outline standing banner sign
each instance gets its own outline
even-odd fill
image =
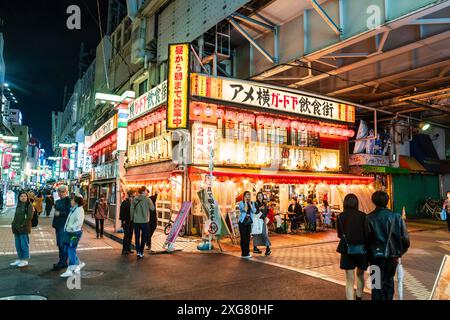
[[[173,251],[173,247],[178,236],[182,228],[183,228],[187,221],[187,217],[190,210],[192,206],[192,202],[183,202],[179,213],[163,246],[163,248],[167,249],[167,251]]]
[[[190,46],[187,42],[180,44],[173,44],[169,45],[169,53],[167,89],[167,130],[188,129],[189,103],[189,80],[190,76],[189,72],[190,52]]]

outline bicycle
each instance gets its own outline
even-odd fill
[[[419,213],[429,215],[434,219],[437,220],[441,220],[440,214],[441,214],[442,209],[439,204],[439,200],[434,200],[430,198],[427,198],[424,203],[420,208],[421,209],[418,208]]]
[[[170,218],[168,224],[167,222],[164,228],[164,233],[165,235],[169,235],[171,231],[172,227],[175,222],[176,221],[172,220],[172,214]],[[181,229],[178,235],[181,237],[183,237],[186,233],[186,225],[184,225]]]

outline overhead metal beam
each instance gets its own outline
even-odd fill
[[[372,56],[360,61],[350,64],[346,65],[335,70],[332,70],[326,73],[315,76],[292,85],[294,87],[302,86],[321,80],[325,79],[331,76],[337,75],[359,68],[363,67],[376,62],[396,56],[401,54],[407,52],[411,51],[425,45],[427,45],[450,38],[450,30],[442,33],[417,41],[395,49]]]
[[[425,24],[449,24],[450,22],[450,18],[432,18],[428,19],[418,19],[411,22],[409,23],[412,24],[422,25]]]
[[[316,11],[329,26],[337,35],[340,35],[342,33],[342,29],[338,26],[337,25],[333,20],[326,12],[316,0],[308,0]]]
[[[359,53],[355,52],[357,53],[336,53],[328,55],[321,57],[324,59],[326,58],[330,59],[343,58],[364,58],[368,56],[370,54],[368,53]]]
[[[245,37],[262,55],[272,63],[278,63],[278,57],[274,57],[267,52],[263,47],[259,45],[251,35],[244,29],[240,26],[238,22],[231,17],[229,17],[228,20],[241,35]]]
[[[246,16],[239,13],[235,13],[231,15],[231,16],[237,19],[248,23],[253,24],[268,30],[273,32],[275,31],[275,27],[274,25],[270,25],[260,21]]]
[[[383,33],[379,42],[377,45],[377,52],[382,52],[387,39],[389,35],[390,31],[387,31]],[[376,36],[378,37],[378,35]],[[376,39],[378,40],[378,38]]]
[[[328,93],[330,95],[336,95],[345,93],[363,88],[370,86],[377,85],[404,77],[415,74],[420,74],[420,73],[439,68],[446,66],[450,66],[450,60],[446,60],[440,62],[424,66],[418,68],[397,73],[384,77],[378,78],[348,87],[344,88]]]

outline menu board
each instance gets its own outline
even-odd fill
[[[239,238],[240,237],[239,226],[239,212],[238,210],[236,211],[232,211],[227,213],[225,220],[229,230],[231,231],[231,236],[235,239]]]
[[[431,296],[431,300],[450,300],[450,255],[446,255],[444,258],[433,289]]]

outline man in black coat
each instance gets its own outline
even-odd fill
[[[288,215],[290,219],[291,223],[291,231],[295,231],[298,227],[298,224],[302,221],[304,221],[304,214],[301,206],[298,202],[298,198],[294,196],[291,200],[291,204],[289,206],[288,210],[289,214]]]
[[[58,195],[60,199],[56,201],[55,206],[55,214],[53,219],[52,226],[55,230],[56,238],[57,245],[59,250],[59,259],[58,263],[53,265],[54,269],[58,269],[67,268],[68,253],[64,249],[63,239],[64,229],[65,224],[70,212],[71,206],[71,200],[68,194],[68,186],[62,185],[57,189]]]
[[[136,194],[135,190],[128,190],[126,199],[122,201],[120,208],[120,218],[124,232],[123,246],[122,255],[126,255],[134,253],[132,249],[131,244],[133,233],[134,225],[132,220],[131,222],[131,213],[130,215],[131,204]]]
[[[379,268],[380,273],[379,286],[372,289],[372,300],[393,300],[394,292],[394,278],[398,264],[398,259],[402,257],[407,251],[410,245],[409,237],[405,222],[403,220],[401,214],[393,212],[387,208],[389,197],[386,192],[378,191],[372,195],[372,201],[375,205],[376,209],[368,215],[366,219],[370,246],[370,254],[369,258],[371,266],[375,266]]]
[[[151,251],[151,240],[154,233],[157,227],[157,221],[156,202],[158,197],[158,193],[157,192],[152,196],[150,196],[151,201],[155,204],[155,210],[151,210],[150,213],[149,227],[149,231],[146,244],[147,246],[147,250]]]

